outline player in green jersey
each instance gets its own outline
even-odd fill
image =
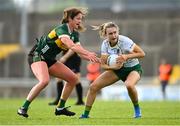
[[[83,8],[71,7],[73,8],[68,8],[64,10],[62,22],[61,21],[62,24],[57,27],[50,32],[47,36],[42,36],[37,42],[30,52],[28,56],[28,61],[32,71],[35,76],[38,80],[38,83],[32,88],[27,97],[23,105],[18,109],[17,113],[22,116],[24,117],[28,117],[28,116],[27,112],[30,104],[39,94],[48,84],[50,80],[50,75],[64,80],[67,82],[64,87],[59,103],[56,108],[55,111],[55,115],[62,115],[71,116],[75,115],[75,113],[68,110],[65,106],[66,101],[74,88],[78,81],[77,75],[66,66],[63,63],[56,61],[56,55],[60,53],[63,50],[67,50],[69,49],[76,53],[81,57],[84,59],[94,62],[100,62],[99,58],[97,57],[95,53],[84,49],[79,43],[76,44],[72,41],[79,41],[79,32],[83,30],[84,28],[82,22],[82,21],[85,16],[87,12],[87,9]]]

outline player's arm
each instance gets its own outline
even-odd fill
[[[59,37],[62,42],[67,48],[72,50],[72,51],[77,53],[80,54],[84,54],[85,55],[90,53],[90,52],[84,49],[79,45],[74,43],[69,37],[68,35],[62,35]]]
[[[63,64],[64,63],[75,53],[70,49],[60,58],[60,60]]]
[[[137,45],[136,46],[135,42],[132,48],[132,52],[129,53],[131,54],[127,54],[127,59],[138,58],[143,58],[145,56],[145,52]]]
[[[87,60],[89,60],[93,62],[99,62],[99,59],[97,58],[95,53],[91,52],[90,52],[86,50],[79,44],[74,44],[72,40],[70,39],[68,35],[62,35],[64,36],[60,36],[59,38],[62,42],[67,48],[72,50],[72,51],[77,53],[81,56],[83,56],[81,57]]]
[[[145,56],[145,52],[137,45],[134,43],[132,47],[132,49],[129,54],[123,54],[118,57],[117,60],[118,63],[122,63],[128,60],[128,59],[137,58],[143,58]]]
[[[88,60],[89,59],[87,54],[83,55],[85,54],[77,54],[82,58]],[[82,47],[80,44],[80,42],[79,42],[75,44],[78,44]],[[94,52],[89,52],[92,53]],[[94,54],[96,55],[95,52]]]

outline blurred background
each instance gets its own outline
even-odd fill
[[[144,70],[141,80],[137,86],[141,100],[162,100],[161,89],[158,77],[158,70],[160,62],[160,59],[165,58],[167,62],[173,66],[173,70],[171,76],[170,83],[167,89],[167,100],[180,100],[180,23],[180,0],[0,0],[0,97],[4,98],[21,97],[25,97],[32,87],[37,81],[29,68],[27,61],[27,55],[29,51],[36,42],[35,39],[49,32],[56,26],[60,24],[62,13],[64,8],[72,6],[79,6],[88,7],[89,13],[85,21],[85,25],[87,28],[86,32],[82,33],[80,39],[81,39],[81,43],[85,48],[98,53],[100,52],[101,39],[96,31],[92,31],[90,25],[98,25],[108,21],[112,21],[118,24],[120,28],[120,34],[130,37],[133,41],[142,47],[146,53],[146,57],[140,61]],[[122,82],[120,82],[110,87],[105,88],[100,92],[100,97],[104,99],[112,99],[129,100],[128,97],[127,92]],[[54,78],[52,78],[51,82],[40,96],[50,98],[55,95],[56,92]],[[85,96],[89,84],[86,78],[87,71],[86,68],[87,62],[83,61],[81,69],[83,86]]]

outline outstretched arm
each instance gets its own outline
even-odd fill
[[[72,50],[72,51],[77,53],[81,56],[83,56],[81,57],[87,60],[89,60],[93,62],[100,62],[98,58],[97,59],[96,54],[85,49],[79,44],[74,44],[72,40],[68,37],[66,36],[64,36],[60,38],[62,42],[67,48]]]

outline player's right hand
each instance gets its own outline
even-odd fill
[[[88,55],[89,61],[97,63],[101,63],[101,62],[100,58],[98,58],[96,53],[92,52],[91,51]]]

